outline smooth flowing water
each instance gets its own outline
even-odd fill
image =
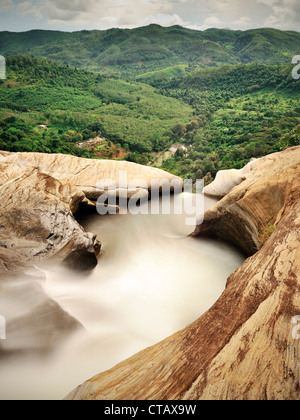
[[[214,304],[224,290],[228,276],[242,264],[244,256],[227,244],[213,240],[193,239],[187,236],[194,230],[194,226],[185,226],[185,215],[127,215],[101,216],[94,214],[80,221],[86,230],[97,234],[103,245],[99,264],[92,273],[83,276],[59,267],[54,267],[46,271],[46,279],[27,280],[25,294],[24,285],[19,279],[1,303],[9,309],[12,317],[16,316],[13,309],[18,307],[21,315],[39,305],[38,315],[38,322],[43,323],[43,301],[45,297],[38,294],[33,284],[42,286],[42,291],[83,326],[71,333],[67,328],[64,336],[50,353],[42,355],[19,352],[24,348],[36,345],[36,337],[29,337],[22,333],[22,323],[15,329],[13,350],[19,351],[0,359],[0,399],[61,399],[80,383],[155,343],[178,331],[194,321]],[[44,326],[48,336],[55,333],[55,324]],[[215,204],[215,200],[207,199],[204,207],[208,208]],[[182,200],[182,195],[174,199]]]

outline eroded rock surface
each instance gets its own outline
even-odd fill
[[[296,147],[280,153],[276,153],[257,160],[251,163],[251,169],[245,173],[243,181],[231,189],[224,199],[220,201],[216,207],[206,213],[204,222],[195,229],[194,236],[207,236],[219,238],[231,242],[244,251],[246,255],[251,256],[262,246],[266,238],[268,231],[277,226],[285,213],[289,211],[297,196],[299,188],[299,175],[300,147]]]
[[[212,183],[204,188],[204,193],[212,197],[220,199],[227,195],[234,187],[238,185],[245,180],[250,171],[254,169],[255,165],[255,159],[243,168],[239,170],[235,169],[226,170],[222,170],[217,173],[216,178]]]
[[[110,180],[112,189],[123,189],[135,179],[140,179],[144,181],[142,188],[146,194],[150,188],[152,180],[170,180],[176,178],[166,172],[153,168],[144,167],[133,163],[102,160],[94,160],[82,159],[72,156],[31,153],[16,153],[0,152],[0,273],[1,277],[24,266],[36,264],[42,261],[52,261],[63,262],[72,268],[87,270],[92,269],[97,263],[97,259],[101,246],[95,235],[85,232],[75,219],[74,214],[82,204],[93,206],[101,194],[97,186],[103,180]]]
[[[72,392],[66,399],[150,399],[154,400],[177,399],[207,399],[224,400],[251,399],[255,400],[300,399],[300,341],[295,334],[295,319],[300,313],[300,146],[257,160],[244,181],[232,189],[216,208],[206,213],[204,224],[196,229],[195,236],[207,235],[231,241],[240,247],[250,256],[245,262],[228,280],[225,292],[212,308],[190,326],[156,345],[143,351],[106,372],[100,374],[87,381]],[[272,232],[269,236],[264,232]]]

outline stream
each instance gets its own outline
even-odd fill
[[[187,236],[194,231],[194,226],[186,226],[185,215],[119,215],[101,216],[96,213],[80,219],[80,223],[87,231],[95,233],[103,244],[98,266],[89,274],[76,273],[60,267],[43,268],[44,275],[40,278],[38,271],[25,280],[17,279],[9,284],[1,285],[0,303],[1,311],[7,318],[7,340],[0,342],[0,399],[62,399],[73,389],[84,381],[182,329],[198,318],[213,305],[225,289],[227,279],[243,262],[245,258],[237,249],[219,241],[204,239],[194,239]],[[59,335],[56,329],[55,316],[47,317],[54,309],[51,305],[52,300],[77,322],[75,327],[69,319]],[[216,200],[205,198],[205,209],[215,206]],[[55,344],[47,350],[53,339]],[[45,351],[39,351],[41,346],[45,346]],[[181,195],[174,200],[183,200]],[[35,321],[35,329],[30,328]],[[1,343],[5,351],[1,352]]]

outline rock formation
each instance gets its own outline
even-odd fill
[[[295,323],[300,312],[300,146],[257,160],[240,184],[235,186],[216,207],[206,213],[204,223],[196,229],[194,236],[213,236],[230,241],[240,247],[249,257],[242,266],[228,279],[226,290],[212,308],[190,326],[156,345],[143,351],[113,368],[92,378],[73,391],[66,399],[183,399],[205,399],[226,400],[249,399],[257,400],[300,399],[300,341],[295,333]]]
[[[246,179],[246,175],[253,169],[255,160],[247,165],[243,168],[239,170],[235,169],[227,170],[223,170],[218,172],[215,180],[209,185],[204,188],[204,193],[212,197],[218,198],[222,198],[226,195],[236,186]]]
[[[133,163],[102,160],[94,160],[82,159],[71,156],[30,153],[16,153],[0,152],[0,277],[3,278],[6,274],[25,266],[51,260],[62,261],[72,268],[86,270],[93,268],[96,264],[101,245],[93,234],[85,232],[75,219],[73,214],[83,205],[95,206],[95,202],[103,192],[97,187],[100,182],[106,179],[109,189],[115,189],[118,196],[121,187],[123,191],[129,186],[129,197],[134,190],[131,185],[133,181],[138,179],[142,180],[140,188],[136,188],[135,191],[144,190],[143,196],[151,186],[151,181],[163,182],[177,178],[159,169],[144,167]]]

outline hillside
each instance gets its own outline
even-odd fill
[[[120,159],[126,158],[137,163],[158,165],[177,175],[195,180],[204,177],[208,183],[219,169],[240,168],[254,157],[258,157],[299,144],[300,107],[299,100],[299,83],[291,78],[291,66],[254,64],[230,66],[183,71],[185,67],[167,68],[159,72],[150,72],[140,77],[147,78],[147,84],[110,79],[103,76],[57,64],[50,61],[21,56],[7,58],[7,80],[0,83],[0,149],[15,152],[27,151],[53,153],[65,153],[78,156]],[[185,150],[180,147],[176,153],[164,153],[174,144],[185,145]],[[39,125],[46,125],[47,129],[40,129]]]
[[[140,155],[156,150],[164,150],[170,142],[170,132],[179,123],[188,123],[192,116],[193,111],[190,106],[174,98],[169,98],[156,93],[153,87],[147,85],[110,79],[91,73],[60,65],[53,62],[22,56],[7,58],[7,80],[0,82],[0,149],[15,152],[24,151],[66,153],[87,157],[103,157],[102,149],[108,150],[107,157],[113,158],[115,149],[135,153],[134,160],[148,163]],[[101,135],[106,141],[92,150],[79,149],[76,144]],[[40,129],[39,125],[45,125],[48,129]]]
[[[155,25],[131,30],[86,31],[71,33],[48,31],[32,31],[24,33],[0,32],[0,54],[7,56],[7,80],[0,85],[0,148],[4,150],[64,153],[87,157],[126,159],[139,163],[158,166],[186,178],[212,180],[218,170],[244,166],[253,157],[257,158],[299,144],[300,107],[299,100],[299,82],[292,79],[291,57],[299,53],[300,33],[267,29],[250,30],[245,32],[213,29],[201,32],[179,27],[165,28]],[[47,130],[38,129],[39,125],[47,125]],[[26,55],[10,56],[20,52]]]
[[[161,94],[182,98],[188,104],[193,107],[195,119],[199,124],[192,130],[183,130],[180,142],[189,146],[187,154],[180,151],[170,159],[164,162],[163,167],[172,172],[189,178],[200,179],[205,175],[210,182],[219,169],[242,168],[252,158],[258,158],[271,153],[283,150],[291,146],[298,145],[300,141],[300,105],[299,100],[300,84],[292,78],[292,69],[291,65],[267,66],[260,64],[246,64],[248,65],[225,66],[214,69],[204,69],[195,71],[168,81],[157,81],[157,76],[148,79],[148,83],[152,83]]]
[[[109,74],[130,77],[147,72],[182,64],[194,64],[207,67],[229,64],[248,63],[255,62],[267,64],[290,63],[292,57],[299,53],[300,34],[296,32],[271,29],[259,29],[242,32],[238,31],[211,29],[202,32],[175,26],[167,28],[156,25],[134,29],[112,29],[104,31],[84,31],[71,33],[52,31],[32,31],[21,33],[0,32],[0,54],[6,56],[19,54],[54,60],[71,66]]]

